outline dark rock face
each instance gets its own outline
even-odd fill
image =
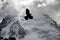
[[[14,22],[11,20],[15,18],[11,16],[5,16],[7,17],[3,18],[2,22],[0,24],[0,33],[2,30],[2,28],[4,28],[8,26],[9,28],[8,23],[9,25],[12,21],[13,23],[10,27],[9,35],[9,39],[10,37],[14,37],[25,38],[23,37],[27,34],[26,33],[24,29],[20,24],[18,20]],[[1,33],[0,35],[1,37]]]
[[[50,24],[55,26],[56,28],[57,26],[57,22],[55,21],[46,14],[43,15],[47,18],[45,19],[48,19],[50,22]]]
[[[5,16],[7,17],[3,18],[2,22],[0,24],[0,30],[1,32],[2,28],[6,27],[11,21],[11,18],[13,17],[9,16]]]
[[[0,37],[0,40],[4,38],[2,37]]]
[[[19,36],[19,38],[24,38],[24,37],[26,34],[23,28],[19,23],[19,21],[16,21],[12,26],[11,24],[10,33],[11,34],[10,37],[14,36],[18,37],[16,36]]]
[[[9,40],[16,40],[16,38],[12,37],[10,37]]]

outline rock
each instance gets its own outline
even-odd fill
[[[26,35],[26,33],[23,27],[20,25],[20,22],[18,20],[15,21],[15,20],[13,16],[6,16],[5,18],[3,18],[2,22],[0,23],[0,31],[3,32],[0,34],[0,37],[2,35],[4,36],[4,35],[9,35],[9,37],[19,37],[19,38],[24,38],[25,35]],[[5,31],[8,31],[9,30],[9,33],[7,33],[7,32],[5,33]],[[2,31],[3,28],[6,28]],[[8,28],[8,30],[5,29]],[[14,19],[14,20],[13,19]],[[12,21],[13,20],[13,21]],[[7,34],[6,33],[7,33]]]
[[[23,28],[19,23],[19,21],[16,21],[15,23],[11,25],[10,32],[11,36],[10,34],[10,37],[16,36],[17,37],[18,36],[20,38],[24,38],[24,37],[26,34]]]
[[[6,27],[11,21],[11,18],[13,17],[9,16],[5,16],[7,17],[3,18],[2,22],[0,24],[0,30],[1,32],[2,28]]]
[[[50,17],[49,15],[45,14],[43,14],[49,22],[50,24],[56,26],[54,27],[58,27],[57,24],[58,23],[51,18]]]
[[[4,37],[0,37],[0,40],[4,39],[2,38]]]
[[[8,40],[6,37],[4,40]]]
[[[9,40],[16,40],[16,38],[12,37],[10,37]]]

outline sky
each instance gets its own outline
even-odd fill
[[[60,11],[60,0],[5,0],[2,3],[1,0],[0,0],[0,16],[4,17],[3,16],[6,16],[6,15],[19,16],[21,18],[21,16],[24,16],[25,15],[25,10],[26,10],[26,8],[30,9],[31,12],[34,17],[37,17],[38,16],[38,17],[41,17],[41,14],[46,14],[49,15],[52,19],[55,20],[57,23],[60,24],[60,21],[59,20],[60,20],[60,12],[59,11]],[[8,3],[6,4],[6,3]],[[6,6],[5,5],[6,5]],[[4,6],[5,6],[5,7]],[[4,9],[3,9],[4,8]],[[19,18],[18,19],[19,19]],[[57,20],[58,19],[58,20]]]

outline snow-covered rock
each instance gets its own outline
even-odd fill
[[[25,38],[23,37],[27,34],[26,33],[24,29],[20,24],[18,20],[12,16],[5,16],[7,17],[3,18],[2,22],[0,24],[0,28],[1,32],[0,36],[4,37],[3,38],[16,37],[21,38]]]

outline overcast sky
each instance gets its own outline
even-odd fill
[[[59,18],[60,14],[59,10],[60,12],[60,0],[27,0],[29,1],[25,0],[9,0],[1,2],[1,0],[0,1],[0,16],[12,15],[17,16],[17,15],[22,16],[25,14],[25,9],[28,8],[29,8],[33,16],[35,17],[39,16],[37,17],[42,17],[40,15],[44,13],[45,14],[49,14],[47,15],[51,16],[51,18],[52,18],[57,21],[58,21],[59,19],[60,20]],[[8,5],[5,4],[8,3]],[[6,5],[6,7],[3,6]],[[1,8],[4,7],[4,9]],[[58,20],[57,20],[57,19],[58,19]]]

